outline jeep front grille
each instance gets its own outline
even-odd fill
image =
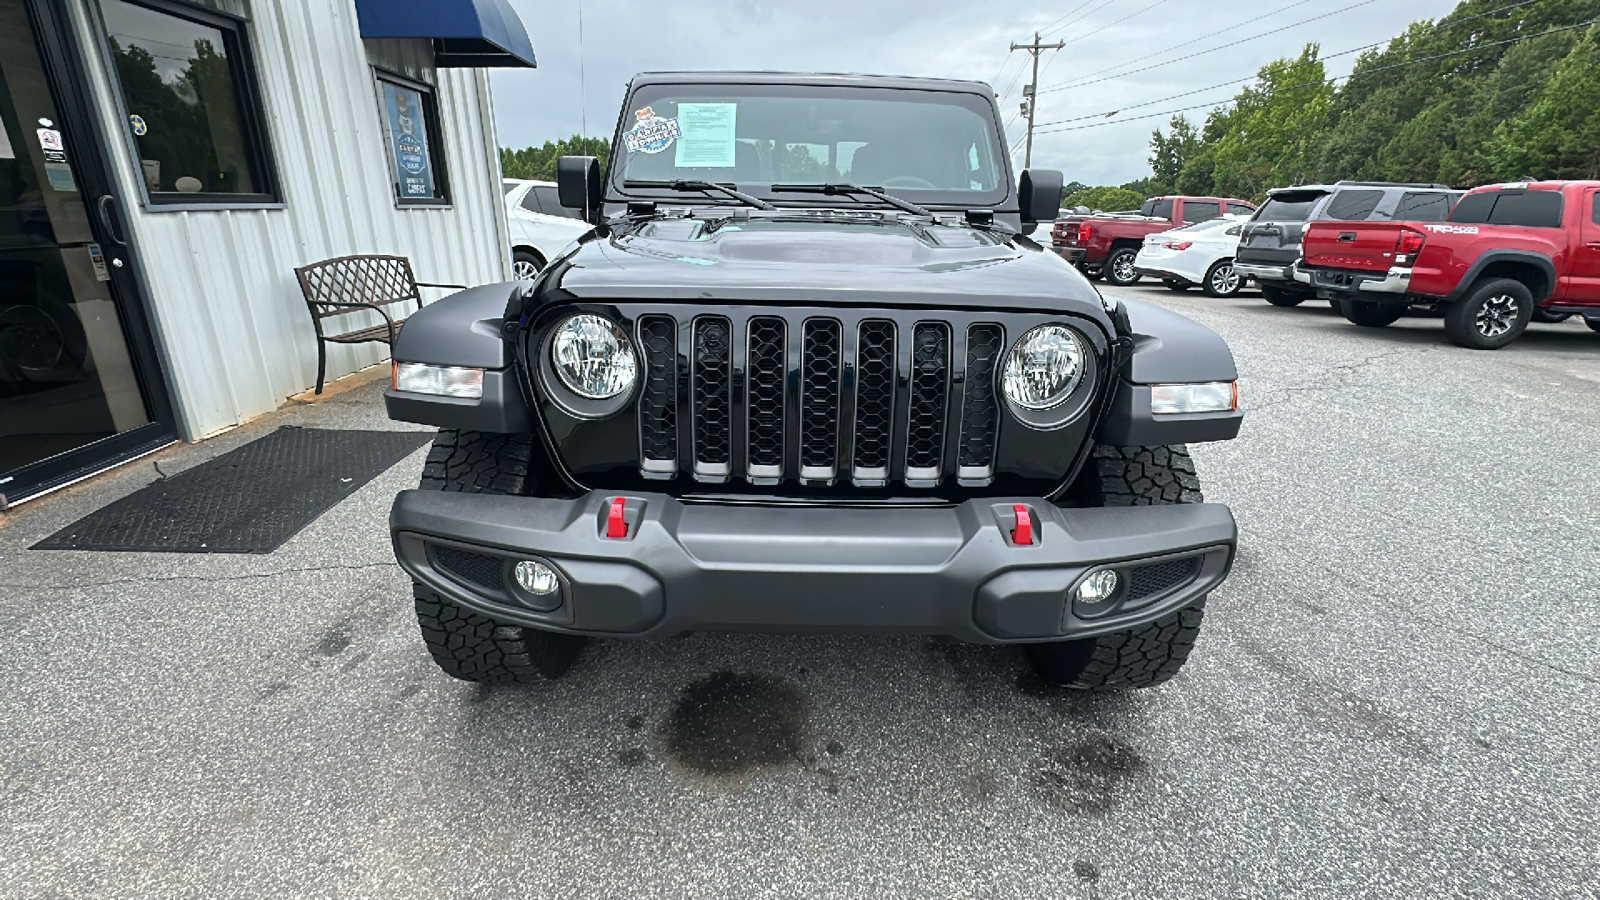
[[[849,483],[862,488],[884,487],[896,479],[913,488],[932,488],[951,477],[978,487],[992,480],[1000,419],[994,380],[1005,332],[999,323],[981,322],[955,329],[945,321],[915,321],[905,327],[888,318],[771,313],[744,317],[644,314],[637,323],[645,377],[638,407],[640,471],[648,479],[673,479],[686,472],[700,483],[721,483],[737,478],[756,485]],[[691,426],[680,436],[678,408],[686,402]]]

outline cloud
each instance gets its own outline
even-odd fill
[[[1291,8],[1286,0],[1269,10],[1200,0],[1119,0],[1113,3],[990,4],[949,0],[810,0],[800,3],[765,0],[678,0],[650,3],[615,0],[511,0],[528,28],[540,63],[537,70],[496,70],[492,76],[498,135],[502,145],[520,147],[577,133],[611,137],[627,82],[637,72],[668,70],[764,70],[871,73],[983,80],[1002,92],[1001,109],[1011,142],[1023,136],[1017,110],[1027,54],[1007,49],[1054,25],[1044,40],[1067,42],[1063,50],[1041,57],[1041,88],[1184,56],[1327,13],[1327,18],[1209,54],[1080,88],[1042,93],[1036,120],[1042,123],[1126,108],[1126,117],[1230,98],[1238,84],[1138,109],[1128,107],[1249,75],[1274,58],[1294,55],[1313,40],[1328,54],[1388,39],[1416,18],[1443,16],[1456,0],[1379,1],[1341,13],[1357,0],[1304,0]],[[1146,175],[1149,135],[1165,118],[1120,122],[1114,117],[1100,127],[1035,136],[1034,166],[1061,169],[1069,181],[1118,184]],[[1330,75],[1346,74],[1356,53],[1329,62]],[[1187,114],[1198,122],[1205,110]]]

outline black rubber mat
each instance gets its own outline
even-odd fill
[[[430,440],[432,432],[323,430],[286,427],[185,471],[156,482],[81,519],[39,543],[32,549],[59,550],[151,551],[202,553],[270,553],[329,509]]]

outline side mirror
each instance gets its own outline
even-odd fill
[[[557,159],[556,171],[559,203],[565,208],[580,210],[584,220],[593,223],[599,216],[603,194],[599,161],[593,156],[563,156]]]
[[[1060,207],[1064,182],[1063,173],[1053,170],[1029,169],[1022,172],[1019,185],[1019,210],[1024,234],[1031,234],[1040,221],[1053,221]]]

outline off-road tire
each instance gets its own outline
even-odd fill
[[[1532,293],[1526,285],[1514,279],[1498,278],[1481,280],[1460,300],[1449,305],[1445,312],[1445,331],[1451,341],[1462,347],[1485,350],[1498,349],[1510,343],[1522,334],[1531,320],[1534,304]],[[1492,310],[1508,301],[1515,304],[1514,315],[1507,319],[1492,316]],[[1504,330],[1492,333],[1494,324],[1503,321]]]
[[[1025,645],[1025,652],[1036,674],[1050,684],[1089,690],[1113,690],[1150,687],[1164,683],[1176,675],[1190,655],[1200,630],[1205,600],[1203,596],[1193,604],[1147,624],[1124,631],[1076,641]]]
[[[1309,295],[1263,285],[1260,289],[1264,298],[1272,305],[1280,307],[1292,307],[1297,306],[1306,300]]]
[[[1246,278],[1233,272],[1231,284],[1231,288],[1224,286],[1228,283],[1227,277],[1221,274],[1221,269],[1226,268],[1232,271],[1232,259],[1222,259],[1212,264],[1207,270],[1201,283],[1203,292],[1208,296],[1216,298],[1222,298],[1236,296],[1243,290]]]
[[[1370,328],[1380,328],[1389,326],[1404,316],[1406,307],[1399,304],[1386,304],[1351,298],[1346,298],[1340,301],[1339,310],[1342,316],[1355,325]]]
[[[449,675],[467,681],[496,684],[527,683],[558,678],[572,665],[588,638],[507,624],[452,602],[423,585],[414,583],[415,608],[423,638],[437,665]],[[538,486],[533,459],[537,449],[530,434],[513,435],[443,429],[437,434],[424,466],[420,488],[430,490],[517,495],[536,495]]]
[[[1132,247],[1122,246],[1113,248],[1103,263],[1101,269],[1104,280],[1110,284],[1121,287],[1134,285],[1141,280],[1141,276],[1132,270],[1133,262],[1137,255],[1137,250]],[[1118,274],[1118,265],[1125,257],[1126,263],[1124,269],[1127,275],[1121,278]]]
[[[1175,676],[1191,652],[1199,632],[1205,601],[1203,596],[1190,605],[1144,625],[1098,637],[1027,645],[1025,652],[1036,674],[1050,684],[1088,690],[1113,690],[1156,686]],[[1125,506],[1204,502],[1192,459],[1184,446],[1122,447],[1096,445],[1071,498],[1084,506]]]

